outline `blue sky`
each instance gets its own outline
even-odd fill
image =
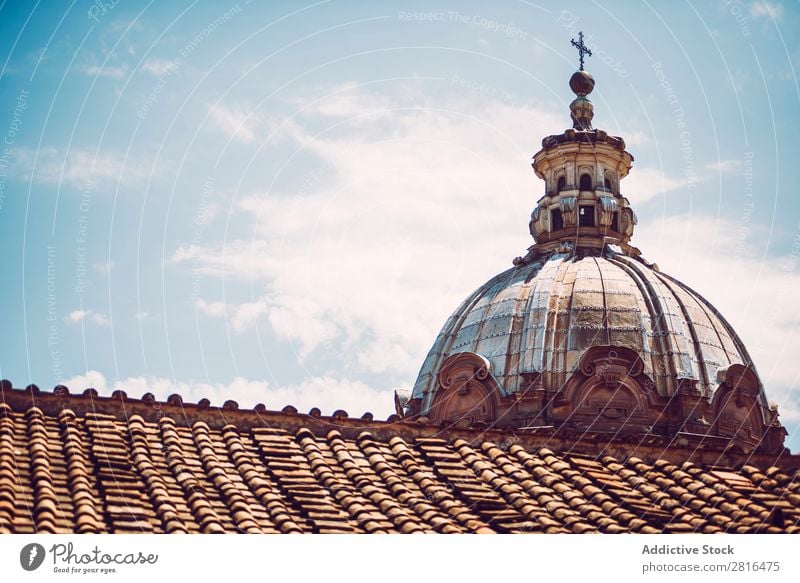
[[[461,299],[531,245],[526,222],[544,186],[529,168],[543,136],[569,127],[569,77],[577,65],[569,40],[582,29],[594,54],[586,63],[595,78],[595,126],[624,137],[636,163],[622,186],[641,219],[633,241],[648,258],[710,299],[740,332],[792,436],[792,450],[800,447],[796,289],[800,286],[800,222],[798,146],[798,5],[790,2],[503,2],[496,5],[476,2],[144,3],[122,2],[2,2],[0,10],[0,240],[2,248],[0,375],[17,385],[125,388],[130,394],[182,392],[186,399],[238,400],[241,406],[346,408],[351,415],[391,413],[391,389],[410,386],[439,328]]]

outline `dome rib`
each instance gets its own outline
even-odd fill
[[[606,338],[606,345],[610,345],[611,343],[610,323],[609,319],[606,287],[602,269],[597,259],[598,258],[593,258],[599,277],[602,292],[604,316],[603,320]]]
[[[574,288],[574,284],[565,282],[565,277],[569,271],[569,264],[561,258],[556,267],[552,287],[559,292],[550,298],[554,305],[551,311],[549,301],[546,319],[545,337],[546,341],[542,372],[558,373],[561,369],[557,355],[561,353],[569,339],[569,327],[560,328],[561,319],[568,323],[572,305],[572,292]],[[567,285],[570,285],[570,294],[564,293]],[[564,330],[563,337],[559,337],[560,330]],[[562,309],[562,303],[566,303],[566,308]]]
[[[746,347],[727,319],[702,295],[689,286],[684,284],[668,274],[662,273],[663,277],[682,287],[690,293],[708,310],[713,314],[723,327],[726,333],[735,347],[737,353],[742,361],[741,364],[751,368],[756,373],[755,375],[758,381],[759,391],[759,399],[763,407],[767,408],[769,405],[761,379],[757,372],[754,361],[752,360]]]
[[[658,332],[664,340],[666,351],[656,356],[663,360],[655,360],[654,370],[658,370],[665,359],[672,370],[672,374],[664,378],[668,379],[665,393],[670,394],[675,391],[675,379],[682,378],[692,378],[700,381],[700,368],[696,358],[692,358],[694,350],[690,352],[687,344],[692,334],[687,335],[685,328],[685,318],[681,318],[677,323],[672,319],[680,315],[674,312],[674,308],[680,309],[672,290],[664,285],[661,281],[654,277],[651,269],[632,259],[617,254],[611,261],[618,261],[640,277],[646,290],[652,301],[650,316],[652,321],[656,320],[664,327]],[[686,356],[685,362],[680,356]]]
[[[511,268],[495,276],[483,285],[476,288],[448,319],[435,341],[424,362],[412,391],[412,395],[417,395],[423,398],[428,406],[436,389],[436,374],[446,356],[450,354],[454,343],[458,334],[463,328],[464,321],[486,294],[487,289],[499,282],[505,277],[517,270],[517,268]]]
[[[714,365],[715,361],[709,361],[703,349],[705,342],[701,341],[697,333],[697,324],[690,314],[686,303],[666,279],[659,277],[656,273],[656,277],[668,287],[676,301],[680,307],[687,328],[692,337],[692,345],[703,385],[705,387],[711,387],[711,376],[708,371],[710,363]],[[712,322],[710,328],[714,327]],[[722,366],[723,362],[718,364]]]
[[[522,359],[524,353],[522,347],[526,309],[529,299],[532,286],[523,284],[520,288],[514,306],[511,317],[509,336],[505,355],[506,361],[504,370],[507,371],[516,369],[522,371]],[[507,388],[509,392],[517,392],[520,388],[519,377],[512,377],[508,383]]]
[[[673,282],[669,281],[655,273],[655,276],[669,288],[676,300],[682,311],[687,328],[691,334],[693,347],[701,376],[702,385],[707,391],[712,385],[712,379],[709,373],[709,362],[714,365],[715,361],[708,361],[703,350],[703,344],[710,346],[712,345],[700,340],[697,330],[697,324],[695,320],[689,313],[687,305],[673,286]],[[710,327],[716,332],[712,322],[709,320]],[[718,363],[720,367],[727,363]],[[706,313],[703,309],[703,314],[708,318]],[[690,298],[692,294],[687,294]],[[728,358],[727,352],[725,357]]]
[[[507,365],[508,345],[509,341],[504,339],[510,336],[513,319],[513,313],[519,294],[518,286],[513,285],[493,288],[491,296],[488,300],[479,325],[477,336],[472,342],[472,351],[481,354],[491,362],[493,371],[508,371]],[[519,274],[515,272],[509,282],[518,279]],[[503,387],[503,379],[499,376],[498,380]],[[496,364],[502,359],[502,367]],[[505,390],[511,390],[507,386]]]
[[[726,346],[726,342],[719,330],[719,328],[712,318],[712,315],[709,311],[704,303],[700,302],[696,294],[690,291],[689,294],[695,303],[704,313],[709,322],[710,322],[718,340],[719,340],[719,344],[729,363],[734,361],[732,354]],[[726,336],[730,334],[725,330]],[[687,288],[683,289],[688,292]]]
[[[524,316],[528,317],[524,319],[522,332],[523,336],[520,369],[524,372],[542,371],[544,358],[544,342],[548,313],[550,293],[545,297],[541,292],[538,286],[531,285],[531,281],[535,278],[539,279],[545,266],[535,265],[530,270],[530,274],[526,277],[525,284],[529,286],[528,299]]]
[[[650,353],[651,373],[657,388],[660,380],[666,385],[660,389],[670,395],[675,389],[674,380],[679,374],[679,368],[673,358],[667,358],[673,350],[673,331],[665,315],[663,303],[659,301],[658,291],[654,289],[641,271],[631,262],[625,261],[617,257],[610,257],[609,261],[624,271],[634,282],[641,295],[647,309],[650,322],[650,333],[645,329],[645,342],[650,345]],[[652,343],[654,339],[658,344],[658,352],[652,351]],[[663,371],[662,362],[667,362],[668,371]]]

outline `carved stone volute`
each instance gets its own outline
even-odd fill
[[[757,376],[750,367],[740,364],[734,364],[718,370],[717,379],[719,384],[712,401],[713,420],[712,434],[729,438],[745,451],[751,451],[760,446],[765,435],[766,425],[758,401],[760,390]]]
[[[490,372],[491,365],[486,358],[471,352],[456,353],[445,360],[438,374],[438,386],[429,415],[434,423],[467,427],[491,423],[496,419],[497,407],[500,396],[499,387]]]

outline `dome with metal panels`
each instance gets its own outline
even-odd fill
[[[770,407],[750,356],[731,325],[699,294],[643,259],[639,250],[629,244],[636,218],[619,185],[634,161],[621,139],[591,128],[592,107],[582,86],[571,108],[574,127],[559,135],[546,137],[533,161],[534,171],[547,185],[531,216],[530,229],[536,243],[508,269],[479,287],[450,315],[426,358],[403,411],[407,417],[416,416],[447,425],[511,426],[518,429],[548,427],[573,432],[611,432],[624,435],[660,434],[684,441],[690,438],[745,450],[780,451],[785,435],[774,407]]]
[[[704,298],[677,280],[617,249],[609,248],[601,255],[588,255],[571,252],[553,253],[527,265],[512,268],[496,276],[473,292],[448,319],[438,336],[422,367],[413,392],[427,406],[436,388],[435,375],[447,357],[463,352],[473,352],[486,358],[503,394],[519,392],[525,373],[539,373],[546,384],[555,388],[563,386],[578,366],[581,354],[597,345],[626,347],[641,357],[644,372],[652,378],[656,393],[666,397],[675,394],[680,379],[692,379],[702,394],[712,395],[716,386],[717,371],[733,364],[754,366],[742,342],[728,323]]]

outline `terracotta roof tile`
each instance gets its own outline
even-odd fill
[[[342,410],[332,417],[300,414],[291,406],[278,413],[261,406],[251,412],[229,402],[219,410],[206,401],[192,406],[175,394],[165,403],[131,398],[120,392],[110,399],[90,392],[75,396],[63,387],[54,393],[12,390],[5,382],[0,401],[0,532],[400,532],[404,533],[513,532],[800,532],[800,460],[795,456],[737,458],[728,452],[685,451],[611,442],[563,443],[552,435],[523,432],[512,439],[501,431],[444,430],[424,423],[349,418]]]

